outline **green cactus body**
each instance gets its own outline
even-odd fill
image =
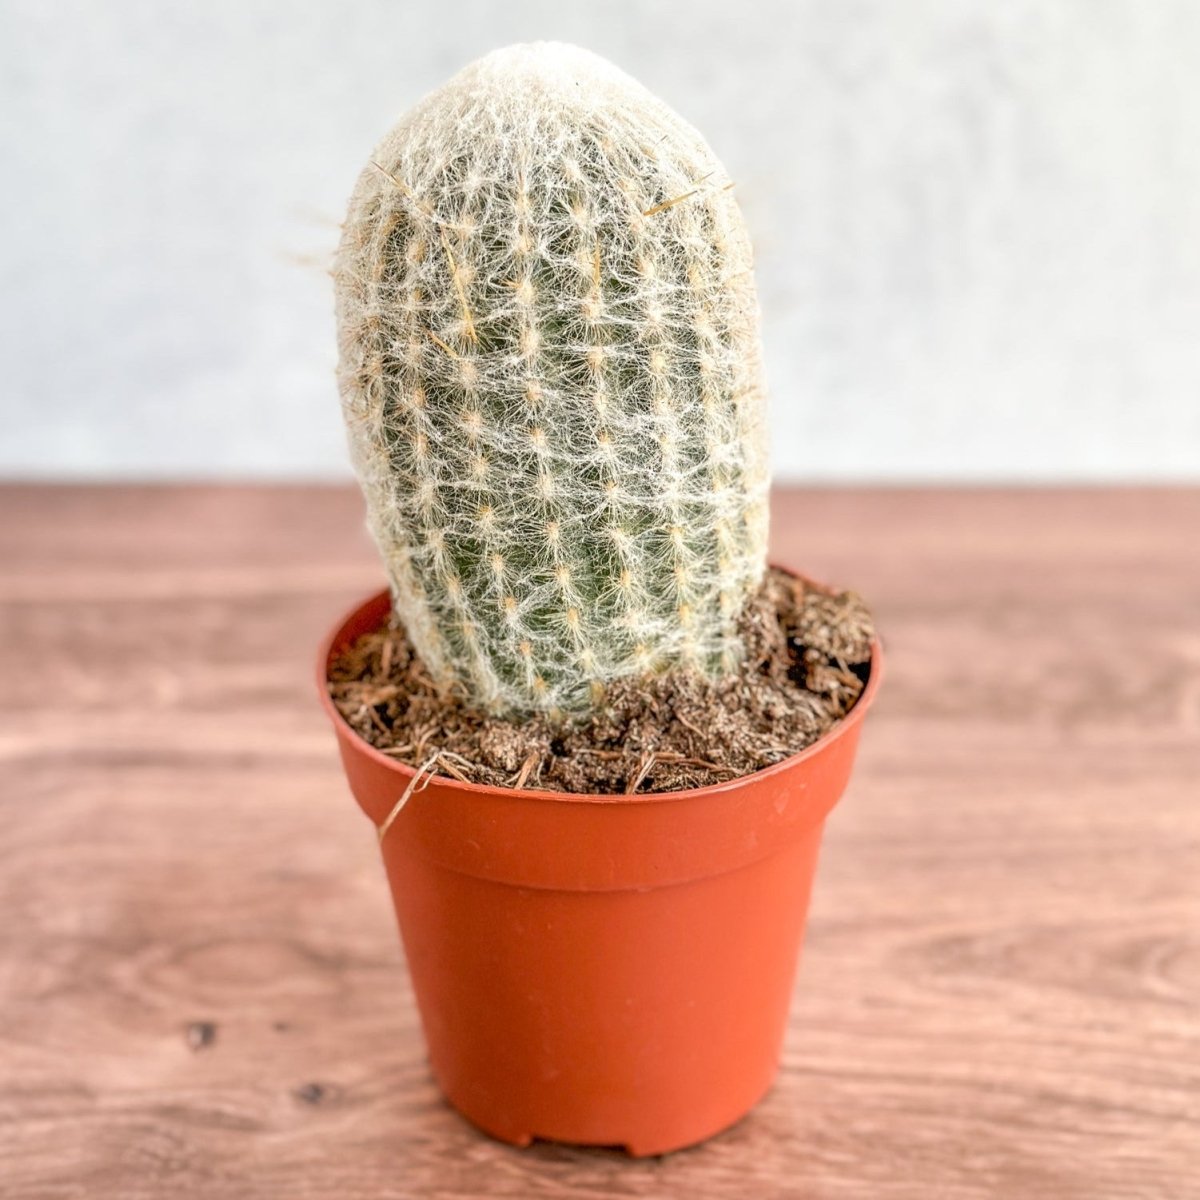
[[[748,239],[724,170],[698,133],[638,84],[596,56],[567,46],[533,45],[500,50],[474,63],[402,118],[377,149],[355,190],[336,265],[341,390],[354,460],[400,619],[434,679],[493,712],[580,712],[598,704],[610,679],[679,667],[717,675],[737,661],[737,616],[765,570],[767,477],[757,309]]]

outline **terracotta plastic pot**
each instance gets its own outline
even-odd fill
[[[382,851],[435,1077],[453,1106],[484,1131],[506,1142],[525,1146],[535,1138],[623,1147],[634,1156],[659,1154],[698,1142],[739,1120],[769,1088],[777,1067],[824,821],[848,781],[863,718],[879,686],[882,654],[875,643],[868,686],[850,714],[814,746],[772,767],[713,787],[661,794],[585,795],[484,787],[435,776],[412,795],[383,836]],[[384,591],[352,610],[320,651],[318,682],[355,798],[377,828],[386,821],[416,772],[375,750],[350,728],[327,697],[327,667],[331,654],[387,619],[390,599]]]

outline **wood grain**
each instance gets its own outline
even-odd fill
[[[776,556],[820,579],[854,585],[873,602],[890,652],[890,675],[865,734],[858,776],[831,822],[778,1086],[745,1122],[705,1146],[654,1162],[542,1144],[521,1153],[480,1137],[442,1104],[430,1080],[372,832],[350,801],[309,678],[314,645],[334,616],[380,579],[353,491],[341,488],[12,488],[0,490],[0,1195],[25,1198],[573,1197],[1196,1197],[1200,1186],[1200,491],[807,491],[776,496]]]

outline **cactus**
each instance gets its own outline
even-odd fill
[[[572,47],[539,43],[497,51],[473,63],[402,118],[377,148],[353,195],[335,267],[339,329],[339,380],[352,453],[367,503],[368,522],[389,573],[395,611],[434,680],[493,713],[577,713],[600,704],[608,680],[683,667],[718,676],[739,659],[738,617],[765,570],[767,477],[757,308],[748,238],[725,171],[698,133],[648,91],[602,59]]]

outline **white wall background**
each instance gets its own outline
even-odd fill
[[[0,473],[19,476],[338,475],[347,470],[332,373],[334,341],[326,266],[351,183],[391,118],[473,56],[511,40],[572,39],[615,59],[703,129],[733,175],[758,248],[777,475],[797,479],[1144,479],[1200,477],[1200,5],[1189,0],[810,0],[806,2],[449,0],[421,3],[213,0],[206,3],[0,1]]]

